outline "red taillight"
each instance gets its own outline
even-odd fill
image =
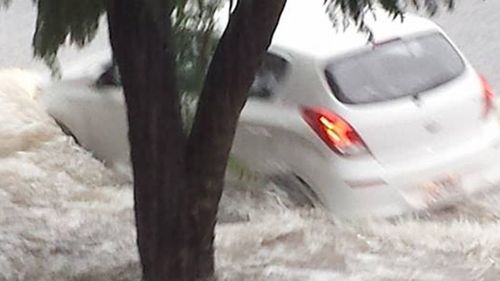
[[[339,116],[329,111],[322,108],[311,108],[307,107],[302,109],[302,115],[304,119],[322,140],[334,151],[342,155],[349,156],[362,154],[367,152],[366,146],[360,137],[352,127],[344,120]]]
[[[490,84],[483,75],[480,75],[480,78],[483,90],[484,110],[484,115],[485,117],[489,115],[489,113],[493,110],[494,104],[493,106],[494,98],[495,96],[491,85]]]

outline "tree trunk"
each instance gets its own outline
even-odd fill
[[[175,56],[169,15],[172,8],[170,1],[162,0],[108,0],[108,18],[111,44],[122,78],[127,109],[134,181],[134,194],[138,244],[144,279],[148,281],[165,280],[179,281],[214,280],[214,258],[213,241],[218,205],[222,190],[226,165],[240,112],[246,100],[246,95],[262,58],[270,43],[271,38],[286,0],[240,0],[230,19],[229,25],[220,41],[208,72],[189,140],[183,135],[175,70]]]
[[[144,279],[149,281],[158,280],[193,280],[194,276],[190,268],[195,266],[192,251],[185,233],[190,233],[190,219],[187,215],[186,194],[185,150],[186,140],[183,133],[176,82],[174,50],[170,30],[171,26],[168,7],[160,3],[155,7],[142,0],[110,0],[108,8],[108,17],[111,45],[121,74],[126,102],[129,125],[129,136],[134,182],[135,215],[137,228],[137,239]]]
[[[188,141],[187,162],[189,197],[190,208],[196,222],[196,242],[201,251],[198,258],[200,266],[198,270],[197,277],[203,280],[212,275],[214,271],[213,254],[214,231],[219,201],[223,190],[224,177],[228,159],[240,113],[247,99],[247,94],[262,59],[271,42],[272,37],[285,4],[287,0],[240,0],[230,18],[229,23],[219,43],[211,63],[200,98],[197,111],[191,133]]]

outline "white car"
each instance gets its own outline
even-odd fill
[[[491,86],[474,69],[442,30],[430,20],[407,14],[403,22],[391,18],[383,13],[365,20],[370,33],[361,32],[355,27],[333,27],[320,5],[312,5],[313,1],[289,1],[275,33],[271,47],[250,91],[248,101],[242,112],[233,148],[233,155],[252,169],[269,174],[284,173],[298,177],[329,211],[338,216],[394,215],[446,204],[466,195],[500,186],[500,129],[493,104],[494,98]],[[109,163],[127,163],[129,157],[124,103],[119,83],[96,87],[96,81],[104,70],[113,77],[111,69],[105,69],[110,57],[105,55],[79,70],[81,77],[54,83],[44,91],[43,100],[52,116],[84,146]]]

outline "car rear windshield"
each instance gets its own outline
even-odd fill
[[[464,71],[464,62],[449,41],[442,35],[438,33],[434,33],[411,38],[399,39],[376,45],[372,48],[334,61],[327,66],[326,73],[327,79],[335,95],[341,102],[349,104],[360,104],[385,101],[412,95],[417,95],[422,92],[432,89],[457,77]]]

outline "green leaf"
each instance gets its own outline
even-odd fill
[[[33,39],[34,55],[43,59],[46,63],[54,72],[58,72],[57,55],[60,46],[67,44],[74,44],[81,48],[94,39],[99,25],[99,21],[105,10],[105,0],[36,0],[38,11],[36,25]]]

